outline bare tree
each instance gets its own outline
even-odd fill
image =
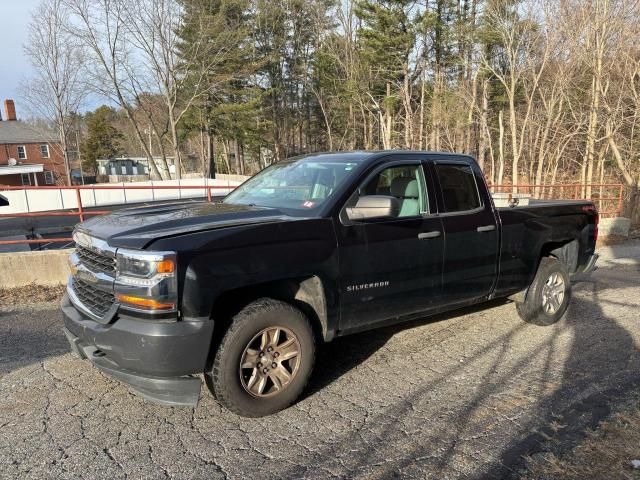
[[[217,37],[215,42],[211,42],[201,31],[192,42],[182,42],[179,33],[183,26],[183,9],[177,0],[131,0],[126,3],[122,13],[124,17],[123,21],[141,64],[141,71],[131,71],[132,87],[138,94],[145,91],[150,91],[160,95],[163,100],[168,121],[169,138],[173,152],[176,168],[176,176],[180,178],[181,162],[180,139],[178,133],[178,124],[200,98],[215,93],[215,72],[228,58],[234,48],[238,46],[240,32],[225,32]]]
[[[584,141],[584,154],[581,166],[581,179],[583,183],[582,194],[590,198],[596,152],[598,146],[600,133],[603,127],[601,116],[601,106],[603,99],[603,86],[606,81],[606,76],[609,70],[605,64],[609,58],[608,51],[613,26],[612,17],[612,2],[608,0],[595,0],[587,2],[571,0],[564,0],[558,4],[563,15],[559,15],[558,29],[566,32],[565,37],[568,41],[565,47],[573,61],[582,65],[588,74],[586,79],[584,75],[578,76],[578,82],[585,82],[589,87],[585,95],[588,100],[585,102],[587,122]],[[579,89],[581,84],[575,85]]]
[[[535,97],[541,77],[545,69],[549,53],[549,44],[546,30],[531,17],[520,18],[518,11],[504,8],[503,4],[497,2],[487,14],[490,22],[502,45],[502,49],[499,62],[485,54],[482,59],[482,64],[503,86],[509,106],[509,128],[511,141],[513,193],[517,193],[518,189],[520,161],[523,150],[525,134],[528,128]],[[516,98],[519,89],[525,87],[524,113],[519,121],[518,117]]]
[[[135,116],[135,98],[130,89],[137,81],[132,75],[137,70],[131,66],[137,62],[132,50],[131,39],[127,37],[126,0],[60,0],[69,10],[72,16],[70,26],[71,35],[89,50],[87,70],[92,87],[100,94],[116,102],[125,112],[131,126],[147,158],[152,176],[158,178],[170,178],[168,167],[164,160],[161,172],[156,164],[144,135],[144,130]]]
[[[181,155],[177,129],[178,122],[191,106],[196,98],[201,95],[206,87],[204,82],[206,71],[199,68],[200,77],[194,85],[190,85],[192,91],[188,92],[185,83],[188,72],[195,72],[199,42],[190,45],[187,54],[195,53],[189,58],[180,57],[178,50],[178,33],[181,21],[181,8],[175,0],[132,0],[125,3],[122,12],[124,16],[123,23],[128,32],[137,55],[141,60],[140,71],[130,71],[131,85],[137,96],[147,91],[158,92],[163,99],[167,113],[169,138],[173,152],[176,177],[181,178]],[[189,95],[182,104],[177,105],[183,94]]]
[[[635,218],[637,214],[637,202],[640,195],[640,137],[639,133],[640,125],[640,55],[632,49],[625,54],[618,57],[618,74],[621,80],[614,85],[609,85],[604,96],[604,105],[607,116],[605,124],[605,134],[604,138],[609,146],[617,167],[625,183],[630,188],[630,207],[629,216]]]
[[[63,156],[67,184],[71,186],[71,177],[68,141],[72,113],[77,112],[87,92],[82,72],[84,53],[82,44],[68,33],[68,12],[63,4],[62,0],[43,0],[33,13],[29,28],[30,33],[24,51],[34,67],[35,75],[21,86],[21,92],[33,112],[55,124]]]

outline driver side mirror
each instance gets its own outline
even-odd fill
[[[378,218],[394,218],[398,216],[400,209],[399,202],[397,198],[390,196],[376,195],[360,196],[355,206],[346,208],[346,212],[349,220],[356,221]]]
[[[0,195],[0,206],[7,206],[9,205],[9,201],[2,195]]]

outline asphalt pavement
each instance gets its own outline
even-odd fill
[[[278,414],[260,419],[242,419],[222,409],[204,388],[197,409],[161,407],[146,402],[84,361],[72,358],[60,330],[61,320],[55,304],[32,304],[0,309],[0,478],[83,478],[102,479],[139,478],[374,478],[519,478],[525,471],[526,457],[553,448],[568,448],[640,386],[640,240],[601,250],[600,268],[586,281],[574,286],[574,299],[566,317],[553,327],[537,327],[521,322],[512,304],[500,302],[462,312],[342,338],[321,348],[309,389],[297,404]]]

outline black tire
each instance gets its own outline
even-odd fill
[[[315,357],[315,338],[309,321],[301,311],[288,303],[266,298],[252,302],[235,315],[216,352],[212,371],[205,376],[207,385],[220,404],[233,412],[246,417],[259,417],[275,413],[288,407],[298,398],[305,388],[311,373]],[[283,338],[287,339],[291,336],[297,340],[300,352],[295,358],[296,367],[293,371],[290,382],[278,391],[271,376],[265,382],[273,392],[267,396],[255,396],[248,391],[249,383],[247,370],[241,369],[240,363],[249,347],[262,339],[261,333],[280,326]],[[269,354],[259,346],[262,355],[275,355],[275,351]],[[250,369],[248,371],[256,374],[256,370]],[[257,371],[261,378],[266,376]],[[289,361],[281,360],[283,364]]]
[[[516,302],[516,308],[519,315],[523,320],[529,323],[542,326],[548,326],[557,322],[565,313],[569,305],[571,297],[571,286],[569,276],[564,263],[553,257],[546,257],[541,260],[535,277],[529,288],[524,302]],[[545,300],[545,296],[549,298],[548,290],[544,290],[548,282],[553,278],[562,278],[562,285],[556,286],[556,291],[563,291],[562,300],[558,301],[556,296],[555,304],[559,304],[556,309],[554,305],[553,311],[547,311],[546,307],[550,302]]]

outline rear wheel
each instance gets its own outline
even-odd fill
[[[571,286],[569,276],[565,264],[553,257],[545,257],[541,261],[534,279],[527,292],[525,301],[516,303],[517,312],[522,319],[529,323],[545,326],[556,323],[565,313],[569,305],[571,294]]]
[[[207,385],[220,403],[230,410],[242,416],[257,417],[271,414],[290,406],[302,392],[308,381],[313,365],[315,354],[315,345],[313,331],[307,319],[298,309],[287,303],[271,299],[261,299],[249,304],[234,317],[217,350],[212,371],[207,376]]]

